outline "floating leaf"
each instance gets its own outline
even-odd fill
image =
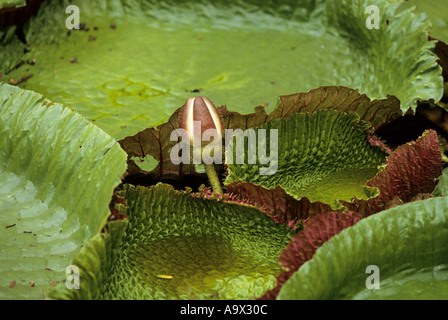
[[[45,298],[51,284],[65,281],[65,270],[70,264],[72,257],[88,239],[102,229],[110,212],[108,206],[114,189],[120,182],[120,177],[125,172],[126,155],[112,138],[74,112],[44,99],[41,95],[7,85],[0,85],[0,181],[2,181],[0,188],[0,241],[3,245],[0,261],[0,299],[41,299],[41,289]],[[12,290],[8,286],[14,279],[17,283]],[[32,287],[28,286],[31,281],[36,284]]]
[[[228,164],[228,169],[229,174],[225,182],[226,185],[241,182],[250,182],[266,189],[273,189],[279,186],[295,199],[300,200],[306,197],[312,202],[323,202],[335,208],[340,207],[338,200],[350,201],[355,197],[366,199],[376,196],[376,190],[365,185],[377,172],[377,167],[385,161],[385,155],[380,148],[374,147],[369,143],[365,129],[369,127],[364,123],[360,123],[356,113],[345,114],[332,110],[319,110],[312,114],[294,114],[285,119],[278,119],[254,129],[258,142],[260,139],[259,134],[260,130],[267,130],[266,142],[270,142],[270,130],[278,130],[278,159],[269,166],[278,165],[277,170],[272,174],[263,174],[262,169],[269,165],[255,164],[248,164],[249,147],[245,151],[245,158],[246,164]],[[238,154],[243,152],[235,148],[232,152]],[[270,145],[266,143],[266,149],[270,151]]]
[[[107,239],[97,237],[87,250],[82,251],[75,260],[83,270],[92,270],[91,266],[95,266],[89,285],[81,288],[79,293],[72,293],[66,289],[64,293],[54,294],[55,298],[144,299],[247,299],[261,296],[265,291],[275,286],[275,277],[280,271],[278,258],[282,250],[286,247],[294,232],[284,225],[277,224],[263,213],[253,207],[229,203],[217,200],[207,200],[185,193],[174,190],[170,185],[159,184],[148,189],[141,187],[128,187],[126,193],[129,218],[121,243],[116,249],[116,259],[112,263],[107,254]],[[100,270],[109,270],[109,263],[113,266],[107,274]]]
[[[429,130],[418,140],[399,147],[388,157],[386,162],[374,178],[365,184],[370,187],[379,189],[379,196],[368,199],[355,199],[351,201],[340,201],[344,206],[350,210],[358,212],[364,217],[403,203],[414,201],[424,198],[433,191],[436,185],[436,180],[442,172],[442,163],[436,131]],[[279,186],[273,189],[268,189],[250,182],[238,182],[227,185],[227,191],[237,199],[255,205],[274,217],[278,221],[293,224],[300,220],[322,213],[331,211],[331,206],[318,202],[310,202],[308,198],[296,199],[287,193]],[[444,178],[442,174],[438,187],[434,193],[436,195],[446,194]]]
[[[35,75],[20,86],[36,91],[79,112],[117,139],[136,134],[145,128],[166,122],[170,115],[191,96],[207,96],[217,105],[227,105],[230,110],[249,113],[255,105],[274,104],[278,96],[330,85],[357,88],[372,98],[382,99],[390,95],[396,96],[402,103],[402,109],[415,108],[417,100],[440,99],[443,92],[441,69],[435,62],[434,42],[428,40],[429,21],[425,15],[416,15],[412,10],[396,11],[402,0],[341,0],[315,1],[305,0],[251,1],[250,5],[239,1],[170,1],[109,0],[85,1],[54,0],[42,3],[38,13],[24,27],[23,33],[27,44],[27,51],[18,50],[12,41],[2,46],[2,51],[14,61],[37,61],[34,65],[24,64],[11,71],[0,61],[0,72],[10,78],[21,79],[31,74]],[[64,22],[70,16],[64,11],[69,4],[79,6],[83,29],[68,31]],[[366,29],[367,5],[377,5],[380,11],[380,29]]]

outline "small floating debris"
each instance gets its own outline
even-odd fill
[[[17,85],[28,80],[34,76],[35,75],[32,74],[28,75],[18,80],[13,79],[9,79],[11,80],[9,81],[11,85]]]

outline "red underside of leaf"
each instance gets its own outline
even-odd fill
[[[372,134],[368,134],[367,139],[368,137],[368,140],[372,146],[378,147],[384,152],[389,155],[393,153],[393,152],[381,139],[376,136]]]
[[[355,199],[354,203],[342,202],[349,210],[358,212],[363,216],[368,216],[383,210],[398,202],[405,203],[411,201],[420,194],[427,194],[433,191],[437,183],[437,179],[442,173],[443,168],[439,142],[436,131],[429,130],[415,142],[408,143],[397,148],[387,159],[386,167],[375,176],[367,185],[373,187],[377,187],[381,194],[376,198],[365,200]]]
[[[278,277],[276,287],[266,293],[261,299],[275,299],[283,284],[306,262],[311,259],[318,248],[325,242],[346,228],[352,226],[362,219],[357,212],[347,212],[343,213],[337,212],[328,212],[330,213],[321,214],[312,218],[306,222],[304,230],[294,236],[286,249],[282,253],[279,259],[280,263],[284,269]]]
[[[274,189],[267,189],[249,182],[235,182],[226,186],[227,192],[234,198],[252,205],[267,213],[269,215],[278,223],[288,223],[290,226],[294,225],[300,221],[322,213],[332,211],[330,205],[319,202],[312,203],[307,197],[297,200],[285,192],[281,187],[277,187]]]

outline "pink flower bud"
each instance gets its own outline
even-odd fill
[[[194,122],[200,122],[201,127],[200,133],[201,137],[206,130],[211,129],[216,129],[218,134],[222,137],[222,130],[223,126],[220,114],[215,106],[208,98],[202,97],[189,98],[182,108],[179,120],[179,127],[186,130],[189,134],[190,140],[193,140],[194,134]]]

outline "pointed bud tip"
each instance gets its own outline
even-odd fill
[[[211,129],[216,129],[221,136],[223,126],[220,114],[215,106],[208,98],[204,97],[196,97],[194,98],[189,98],[183,106],[181,112],[179,120],[179,127],[186,130],[189,133],[190,137],[193,137],[194,122],[201,122],[201,136],[206,130]]]

